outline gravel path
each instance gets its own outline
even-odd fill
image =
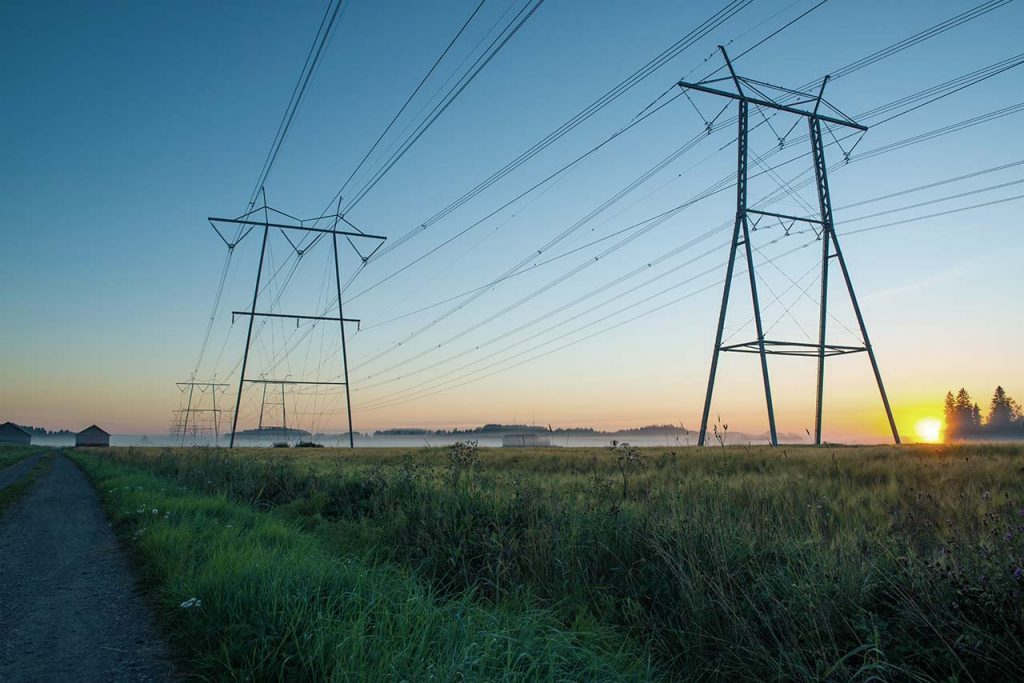
[[[55,454],[52,469],[38,480],[32,490],[0,519],[0,681],[174,681],[173,668],[145,603],[140,599],[126,559],[88,481],[73,463],[61,454]]]
[[[17,483],[19,481],[32,470],[42,457],[42,453],[37,453],[23,459],[16,463],[0,470],[0,490]]]

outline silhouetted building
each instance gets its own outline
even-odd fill
[[[75,443],[76,447],[109,447],[110,443],[110,434],[96,425],[93,425],[76,434],[76,439]]]
[[[551,447],[551,440],[549,435],[545,433],[511,433],[505,435],[502,440],[502,447]]]
[[[17,425],[11,422],[5,422],[0,427],[0,443],[8,444],[29,445],[31,442],[31,434]]]

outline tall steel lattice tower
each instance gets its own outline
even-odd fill
[[[822,444],[822,421],[825,362],[827,357],[862,352],[868,355],[894,441],[899,444],[900,440],[874,352],[846,263],[834,228],[822,134],[823,123],[865,132],[867,128],[857,123],[823,100],[826,77],[817,96],[738,76],[724,48],[719,46],[731,76],[692,83],[680,81],[677,85],[684,90],[692,90],[736,100],[738,109],[736,211],[719,318],[699,436],[699,445],[705,445],[713,391],[721,352],[754,353],[759,355],[772,446],[778,443],[768,364],[768,355],[784,355],[817,358],[817,373],[814,440],[816,445]],[[751,241],[750,215],[810,224],[818,235],[822,245],[821,256],[818,343],[766,339],[762,321]],[[817,219],[751,209],[747,205],[749,109],[753,106],[805,118],[808,124],[819,211]],[[723,345],[723,335],[737,252],[742,245],[745,256],[757,339],[752,341]],[[828,344],[826,337],[827,307],[829,265],[833,258],[838,262],[859,328],[862,342],[858,345]],[[766,95],[765,90],[783,93],[792,103],[786,104]],[[730,81],[737,92],[722,90],[717,84]],[[822,104],[836,115],[822,113]],[[800,107],[814,103],[811,111]]]
[[[221,383],[196,381],[194,378],[186,382],[175,383],[183,397],[184,407],[174,411],[169,435],[182,446],[186,445],[187,439],[191,437],[193,443],[204,441],[212,441],[214,445],[218,444],[221,431],[222,413],[229,412],[217,406],[217,396],[226,392],[228,385]],[[209,404],[205,401],[208,396]]]
[[[282,389],[282,405],[284,385],[332,385],[344,387],[350,447],[354,447],[345,323],[360,323],[358,319],[344,317],[343,310],[338,237],[345,238],[364,262],[368,261],[384,243],[386,237],[363,232],[354,226],[338,211],[308,220],[294,219],[291,223],[271,222],[269,216],[271,211],[282,216],[289,216],[268,206],[265,191],[261,190],[263,204],[236,218],[209,217],[208,219],[220,238],[231,250],[252,231],[262,229],[262,241],[250,309],[245,311],[232,311],[232,316],[248,317],[246,339],[242,360],[229,446],[234,448],[243,388],[245,384],[280,385]],[[342,382],[267,378],[247,378],[246,374],[253,337],[253,326],[256,318],[282,318],[300,320],[337,322],[340,330]],[[263,274],[268,248],[268,241],[272,231],[279,232],[284,236],[300,258],[323,239],[329,241],[332,251],[334,284],[336,288],[338,315],[334,316],[283,313],[257,310],[263,283]],[[288,237],[289,233],[303,233],[313,235],[313,241],[301,249]],[[353,240],[370,240],[378,245],[365,257],[355,246]],[[227,238],[218,226],[233,226],[242,232],[232,241]],[[342,223],[352,230],[338,230]],[[263,220],[258,220],[258,213],[263,213]],[[318,227],[325,222],[331,227]]]

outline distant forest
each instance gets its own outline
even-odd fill
[[[444,430],[444,429],[433,430],[418,428],[398,428],[379,430],[373,434],[381,436],[453,435],[500,435],[512,432],[562,434],[603,436],[610,435],[663,435],[667,433],[674,433],[685,434],[687,430],[677,425],[650,425],[641,427],[608,432],[588,427],[554,428],[547,426],[512,424],[487,424],[473,428]]]
[[[48,436],[52,437],[69,436],[74,436],[76,433],[68,429],[61,429],[52,431],[42,428],[25,425],[17,425],[22,429],[34,436]]]
[[[1020,404],[1006,393],[1002,386],[997,386],[989,403],[987,415],[983,418],[979,405],[963,387],[955,395],[950,390],[945,397],[944,412],[947,439],[993,438],[998,439],[1024,439],[1024,415]]]

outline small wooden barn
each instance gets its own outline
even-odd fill
[[[549,435],[545,433],[536,433],[525,432],[521,433],[510,433],[503,436],[502,443],[502,447],[550,447],[552,443]]]
[[[31,434],[17,425],[11,422],[5,422],[0,427],[0,443],[5,444],[30,445],[31,441]]]
[[[76,434],[76,439],[75,443],[76,447],[109,447],[110,443],[110,434],[96,425],[92,425]]]

